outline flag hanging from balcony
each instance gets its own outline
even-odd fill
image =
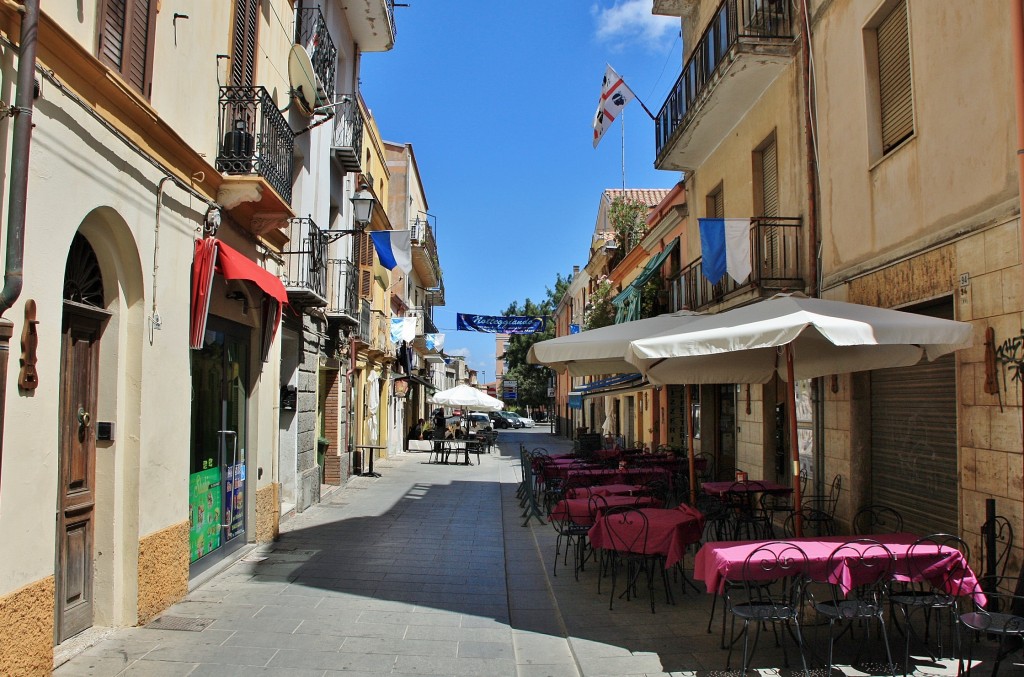
[[[374,247],[382,265],[390,271],[397,267],[407,274],[412,270],[412,259],[411,230],[391,230],[389,231],[373,231],[369,233],[372,239]]]
[[[751,226],[751,219],[723,218],[699,218],[699,224],[701,241],[703,274],[713,284],[718,283],[727,272],[739,285],[751,274],[749,230]]]
[[[401,318],[391,318],[391,336],[393,343],[397,344],[403,341],[412,342],[416,336],[417,324],[417,318],[413,317],[405,317]]]
[[[439,333],[429,333],[424,335],[425,343],[427,350],[432,351],[440,351],[443,349],[445,341],[445,334]]]
[[[631,90],[609,64],[604,76],[599,104],[594,120],[593,145],[596,148],[607,129],[618,116],[624,108],[635,96]]]

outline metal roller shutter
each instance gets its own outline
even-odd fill
[[[871,502],[892,507],[902,514],[906,531],[923,534],[938,532],[958,533],[958,514],[957,401],[955,359],[952,354],[933,361],[908,367],[871,371]]]

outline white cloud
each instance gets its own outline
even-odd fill
[[[454,356],[460,356],[467,359],[467,362],[471,354],[468,348],[462,347],[464,348],[456,348],[445,352],[449,355]]]
[[[655,51],[664,50],[674,38],[679,29],[679,19],[674,17],[658,16],[652,14],[653,0],[616,0],[612,7],[604,8],[595,6],[594,11],[596,22],[596,36],[599,41],[613,43],[620,48],[630,44],[640,45]]]

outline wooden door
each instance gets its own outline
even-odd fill
[[[60,443],[57,539],[55,637],[58,644],[93,625],[93,526],[96,498],[95,475],[96,461],[93,423],[96,411],[99,340],[102,324],[101,312],[83,308],[73,308],[78,304],[65,304],[62,344],[60,396]]]

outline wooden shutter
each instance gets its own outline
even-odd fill
[[[230,84],[234,86],[252,87],[255,80],[255,71],[259,0],[236,0],[232,45],[230,76]]]
[[[152,67],[152,38],[155,26],[156,0],[106,0],[103,5],[100,29],[98,54],[101,61],[114,69],[134,88],[145,95],[149,96]]]
[[[909,37],[906,1],[899,3],[879,25],[877,31],[880,106],[883,152],[887,152],[911,135],[913,131],[913,115]]]
[[[777,218],[779,214],[778,201],[778,178],[777,149],[776,142],[773,140],[761,149],[761,155],[762,197],[763,195],[762,216]]]
[[[373,255],[373,247],[371,238],[369,233],[364,232],[357,235],[358,239],[356,257],[359,265],[360,275],[360,296],[369,300],[371,295]]]
[[[710,202],[709,206],[712,213],[709,216],[713,218],[724,218],[724,189],[720,189],[710,197]]]

